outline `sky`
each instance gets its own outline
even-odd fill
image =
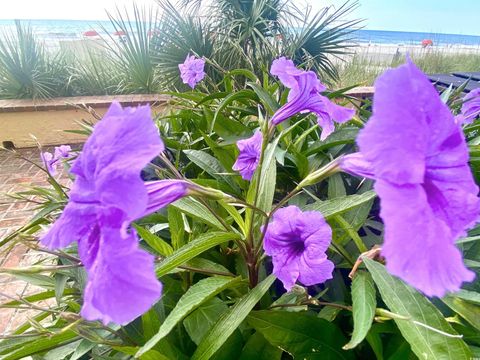
[[[467,35],[480,35],[480,0],[359,0],[359,7],[348,18],[360,18],[365,20],[363,24],[365,29],[443,33],[449,33]],[[132,0],[0,0],[0,19],[62,19],[95,20],[107,19],[105,9],[115,10],[115,6],[124,7],[131,7]],[[336,7],[340,6],[345,0],[292,0],[296,3],[309,3],[315,10],[330,5]],[[155,0],[135,0],[140,5],[155,5]]]

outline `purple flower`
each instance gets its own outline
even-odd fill
[[[56,166],[54,166],[57,161],[57,159],[55,159],[53,154],[49,152],[42,152],[40,155],[41,159],[45,166],[47,171],[52,175],[55,175],[56,173]]]
[[[243,179],[247,180],[251,180],[260,160],[263,138],[261,131],[257,130],[252,137],[237,142],[237,146],[240,151],[240,153],[237,159],[232,168],[234,171],[239,171]]]
[[[87,272],[88,278],[81,315],[90,320],[101,319],[105,324],[111,321],[120,324],[128,323],[147,310],[161,295],[161,285],[156,278],[154,270],[153,256],[139,248],[137,234],[129,226],[132,221],[158,209],[187,194],[182,180],[164,180],[145,184],[140,177],[140,172],[164,147],[151,117],[151,109],[147,106],[123,109],[118,103],[113,103],[101,121],[96,125],[92,134],[84,145],[83,150],[72,166],[71,171],[76,177],[70,193],[70,199],[61,216],[41,239],[42,244],[50,248],[59,248],[67,246],[74,241],[78,241],[78,252]],[[165,190],[166,198],[162,197],[159,188],[165,189],[165,185],[170,185],[169,190]],[[173,186],[178,182],[180,186]]]
[[[386,72],[376,80],[372,117],[358,137],[358,143],[362,158],[357,154],[343,161],[341,165],[345,171],[375,178],[375,189],[381,200],[381,216],[385,224],[385,237],[382,252],[387,262],[387,269],[392,273],[429,296],[443,296],[446,292],[458,291],[463,281],[472,281],[475,275],[464,266],[461,254],[454,242],[465,234],[465,230],[474,225],[479,216],[480,204],[477,194],[479,189],[475,184],[468,163],[468,149],[462,132],[447,106],[443,104],[435,89],[427,78],[409,59],[407,64]]]
[[[319,212],[313,211],[302,212],[297,206],[289,206],[274,213],[273,218],[266,231],[264,241],[264,249],[267,255],[272,256],[273,266],[273,272],[282,282],[287,292],[291,289],[297,280],[307,286],[322,283],[331,278],[334,265],[327,257],[325,253],[331,241],[332,235],[331,229]]]
[[[193,89],[199,81],[200,82],[205,76],[204,68],[205,64],[205,60],[201,59],[197,59],[194,55],[187,55],[187,56],[183,64],[178,65],[183,83],[187,84]]]
[[[41,157],[42,161],[45,165],[47,170],[51,175],[55,175],[59,166],[62,160],[68,160],[71,156],[71,147],[68,145],[62,145],[54,148],[54,154],[49,152],[45,152],[41,153]]]
[[[172,180],[149,181],[145,183],[148,195],[148,202],[145,210],[145,214],[150,214],[161,208],[162,208],[189,194],[196,185],[183,180]]]
[[[292,61],[282,57],[273,61],[271,68],[271,74],[278,76],[281,82],[290,89],[287,103],[277,110],[271,119],[272,123],[276,125],[293,116],[299,113],[303,113],[312,112],[316,114],[318,124],[322,129],[321,140],[327,139],[325,138],[334,131],[334,121],[340,123],[346,122],[352,118],[355,112],[354,110],[342,107],[332,102],[326,97],[319,94],[326,89],[313,71],[304,71],[296,68]]]
[[[72,150],[70,146],[68,145],[61,145],[57,147],[55,147],[54,155],[56,159],[67,159],[71,157],[71,152]]]
[[[474,119],[480,115],[480,88],[477,88],[468,93],[464,98],[460,114],[456,116],[456,122],[460,124],[472,123]]]

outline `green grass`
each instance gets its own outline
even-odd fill
[[[376,54],[371,54],[367,53],[366,55],[357,54],[343,61],[338,64],[339,80],[335,83],[335,87],[341,88],[358,84],[366,86],[373,85],[375,78],[389,68],[395,67],[401,64],[405,61],[405,57],[401,55],[394,56],[392,60],[379,60]],[[477,53],[465,53],[459,52],[455,53],[447,52],[446,50],[438,49],[411,56],[412,60],[427,74],[446,73],[461,71],[465,72],[480,71],[480,51]]]

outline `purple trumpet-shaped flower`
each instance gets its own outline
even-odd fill
[[[480,88],[477,88],[468,93],[464,98],[460,114],[456,116],[456,122],[460,124],[471,123],[476,118],[480,115]]]
[[[240,151],[240,153],[237,159],[232,168],[234,171],[239,171],[241,175],[244,180],[251,180],[260,160],[263,138],[261,131],[257,130],[252,137],[237,142],[237,146]]]
[[[291,289],[297,280],[307,286],[322,283],[331,278],[334,267],[333,263],[327,259],[326,252],[331,242],[332,230],[319,212],[313,211],[302,212],[297,206],[289,206],[276,211],[266,231],[264,241],[264,251],[273,258],[273,272],[282,282],[287,292]]]
[[[185,59],[184,63],[178,65],[183,83],[187,84],[193,89],[199,81],[200,82],[205,76],[204,68],[205,64],[205,59],[198,59],[193,55],[187,55],[186,59]]]
[[[281,82],[290,89],[287,103],[277,110],[271,119],[272,123],[276,125],[293,116],[299,113],[311,112],[316,114],[318,124],[322,129],[321,140],[323,140],[334,131],[334,121],[340,123],[346,122],[352,118],[356,111],[337,105],[324,96],[319,94],[327,88],[319,81],[316,74],[312,71],[304,71],[296,68],[292,61],[282,57],[273,61],[271,68],[271,74],[278,76]]]
[[[443,296],[446,292],[458,291],[463,281],[472,281],[475,275],[464,266],[460,252],[455,245],[455,241],[465,234],[465,230],[474,225],[479,216],[480,205],[478,191],[468,165],[468,149],[462,132],[448,108],[441,100],[435,89],[428,79],[409,59],[407,64],[386,72],[376,80],[372,117],[359,135],[358,142],[361,152],[342,159],[341,166],[344,171],[375,179],[375,189],[381,200],[381,216],[385,224],[385,236],[382,254],[387,260],[387,270],[429,296]]]
[[[66,160],[71,158],[71,147],[68,145],[62,145],[54,148],[54,154],[49,152],[45,152],[41,153],[41,157],[42,161],[45,165],[47,170],[51,175],[55,175],[59,166],[62,160]]]
[[[145,185],[140,176],[141,169],[165,147],[151,118],[151,109],[147,106],[123,109],[118,103],[113,103],[101,121],[96,125],[92,134],[84,145],[83,150],[72,166],[71,171],[76,177],[70,193],[70,199],[61,216],[41,239],[41,243],[51,249],[65,247],[74,241],[78,241],[78,252],[87,272],[88,278],[81,315],[90,320],[101,320],[105,323],[112,321],[119,324],[128,323],[147,310],[160,297],[162,288],[155,275],[153,257],[145,251],[139,248],[137,234],[130,227],[131,222],[162,207],[186,194],[186,189],[182,180],[163,180]],[[166,190],[163,198],[162,189]]]

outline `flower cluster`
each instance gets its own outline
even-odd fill
[[[62,161],[70,159],[72,156],[72,148],[68,145],[62,145],[54,148],[54,153],[46,152],[41,153],[41,158],[47,170],[52,176],[56,175],[58,168],[62,163]]]
[[[348,156],[342,162],[342,168],[348,172],[375,179],[375,189],[381,200],[381,216],[385,224],[385,239],[381,254],[386,258],[388,271],[430,296],[442,296],[447,292],[458,291],[463,281],[473,281],[474,273],[465,268],[460,251],[455,247],[455,241],[465,234],[465,230],[474,225],[478,218],[480,209],[478,190],[468,165],[468,149],[462,132],[449,109],[441,100],[435,89],[428,79],[412,62],[408,62],[396,69],[389,70],[377,79],[375,86],[376,91],[373,106],[373,115],[358,137],[360,153]]]
[[[341,161],[341,167],[346,172],[375,180],[375,189],[381,200],[381,216],[385,224],[385,238],[382,252],[390,272],[430,296],[443,296],[446,292],[458,290],[463,282],[473,280],[474,274],[465,267],[455,241],[477,221],[480,209],[478,190],[468,166],[468,149],[459,124],[472,121],[480,112],[479,94],[473,92],[467,95],[461,114],[455,119],[425,75],[409,61],[404,65],[384,73],[375,83],[376,90],[372,117],[358,137],[360,152],[346,156]],[[69,201],[61,216],[41,239],[42,244],[52,249],[65,247],[76,241],[78,245],[78,253],[88,275],[81,315],[87,319],[126,324],[149,309],[161,296],[162,286],[155,276],[153,256],[141,249],[132,222],[154,212],[187,195],[199,195],[217,199],[228,196],[218,191],[201,187],[186,180],[143,181],[139,173],[165,147],[152,120],[149,107],[125,108],[114,102],[101,121],[97,124],[71,169],[75,181],[69,195]],[[297,281],[306,286],[322,283],[332,278],[334,264],[327,257],[326,252],[332,240],[332,230],[320,212],[303,211],[294,205],[266,213],[269,220],[262,228],[264,252],[272,257],[273,272],[282,282],[286,290],[290,290]],[[273,62],[271,70],[290,91],[287,103],[276,112],[269,122],[274,126],[299,113],[314,112],[322,129],[322,141],[334,130],[334,122],[345,122],[352,118],[354,111],[337,105],[321,94],[326,89],[314,72],[297,69],[291,60],[282,57]],[[246,180],[251,180],[258,166],[267,136],[257,129],[252,137],[238,141],[239,155],[233,167]],[[182,80],[193,88],[204,77],[204,60],[189,56],[180,66]],[[59,146],[54,153],[43,153],[42,158],[49,172],[53,174],[60,160],[72,158],[70,146]]]

